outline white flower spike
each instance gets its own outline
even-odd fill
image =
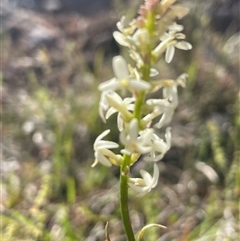
[[[178,105],[178,86],[185,87],[187,74],[182,74],[176,80],[170,79],[157,79],[159,72],[153,67],[158,65],[160,58],[165,56],[165,60],[168,64],[172,61],[176,48],[183,50],[190,50],[193,46],[185,40],[186,36],[182,33],[183,25],[178,25],[175,21],[182,18],[187,14],[188,10],[180,5],[172,5],[178,0],[145,0],[143,5],[141,5],[138,12],[139,16],[131,21],[126,22],[125,16],[117,23],[118,30],[113,33],[114,39],[122,46],[127,47],[129,56],[131,59],[131,64],[126,61],[122,56],[117,56],[113,58],[112,65],[114,77],[107,81],[100,84],[98,88],[101,92],[101,96],[99,106],[99,114],[105,123],[115,112],[117,116],[117,126],[119,133],[119,142],[121,142],[121,147],[120,154],[116,154],[110,150],[120,147],[117,143],[110,141],[102,140],[105,136],[109,134],[110,130],[104,131],[96,140],[94,144],[94,149],[95,161],[92,166],[95,166],[99,162],[106,166],[116,165],[120,167],[120,206],[123,222],[127,237],[126,240],[135,240],[135,235],[129,223],[130,217],[127,207],[127,197],[129,188],[136,192],[138,196],[142,196],[149,192],[157,185],[159,177],[159,169],[156,162],[161,160],[171,147],[171,128],[167,126],[164,139],[160,138],[156,132],[155,127],[160,129],[171,122],[174,112]],[[131,177],[131,165],[142,160],[153,164],[153,176],[145,170],[140,171],[141,178],[137,178]],[[160,89],[162,90],[160,98],[152,99],[149,94],[154,93]],[[139,236],[139,240],[147,228],[160,225],[151,224],[142,229]],[[107,240],[111,240],[107,231],[106,236]]]

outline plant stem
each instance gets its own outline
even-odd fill
[[[134,118],[135,118],[139,119],[137,120],[140,121],[142,114],[141,110],[142,108],[143,103],[144,103],[146,93],[145,95],[145,91],[142,91],[139,95],[139,96],[136,101],[135,104],[134,114]]]
[[[131,160],[131,156],[125,154],[124,157],[123,163],[121,167],[120,180],[120,206],[122,218],[123,223],[128,240],[129,241],[135,241],[135,239],[131,224],[128,206],[128,187],[129,169]],[[142,107],[145,100],[146,93],[147,92],[144,91],[140,92],[138,97],[135,103],[134,113],[134,118],[138,119],[140,126],[140,121],[142,117]],[[142,76],[143,80],[148,81],[149,81],[151,65],[151,52],[152,48],[151,44],[149,44],[148,49],[147,59],[141,70],[142,72]],[[149,35],[152,36],[154,32],[154,29],[155,15],[150,12],[148,24],[147,29],[148,27]]]
[[[128,155],[124,155],[124,159],[123,164],[121,167],[120,180],[120,206],[122,219],[125,230],[128,240],[129,241],[135,241],[135,239],[131,224],[128,206],[128,173],[129,173],[128,169],[130,165],[131,158],[132,157]]]
[[[141,109],[142,111],[142,106],[145,100],[146,93],[145,91],[141,91],[135,103],[134,116],[134,117],[138,119],[139,123],[141,119],[142,118],[142,114]],[[149,64],[145,64],[142,68],[143,80],[147,81],[149,80],[150,72],[150,66]]]

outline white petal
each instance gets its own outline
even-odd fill
[[[105,124],[106,122],[104,114],[104,109],[102,105],[100,103],[99,105],[99,115]]]
[[[149,143],[151,140],[153,135],[153,131],[154,133],[153,129],[146,129],[146,130],[140,133],[141,139],[143,139],[144,143]]]
[[[171,127],[168,127],[166,130],[165,139],[166,137],[166,142],[168,146],[168,150],[170,148],[171,144]]]
[[[150,77],[154,77],[158,75],[159,73],[156,69],[152,68],[150,70]]]
[[[156,141],[157,140],[153,141],[153,148],[155,152],[162,153],[166,153],[168,147],[166,143],[161,139],[158,140]]]
[[[130,188],[139,193],[138,196],[142,196],[149,192],[149,191],[157,185],[159,177],[159,170],[157,165],[155,164],[154,163],[154,168],[153,177],[147,172],[143,170],[140,171],[141,174],[144,180],[142,181],[144,182],[146,186],[138,186],[137,184],[141,182],[141,179],[137,178],[133,178],[130,180],[135,181],[132,179],[136,179],[137,180],[135,184],[134,184],[130,182],[128,184]]]
[[[106,119],[107,119],[112,115],[118,111],[114,108],[112,106],[111,109],[110,107],[106,113]]]
[[[99,152],[98,151],[96,158],[99,162],[106,166],[110,167],[112,165],[110,161],[107,159],[109,158],[107,158]]]
[[[165,87],[163,90],[163,94],[164,98],[168,99],[171,103],[169,104],[174,108],[176,108],[178,104],[178,97],[177,86],[176,84],[170,87]]]
[[[101,107],[105,110],[107,110],[109,107],[106,97],[106,95],[108,92],[109,91],[105,91],[101,93],[100,102]]]
[[[126,149],[122,149],[120,152],[123,154],[130,155],[133,153],[131,150]]]
[[[132,98],[125,97],[127,98],[124,98],[123,102],[127,105],[128,105],[135,101],[135,98],[131,97]]]
[[[120,132],[124,131],[123,130],[123,127],[124,123],[120,113],[119,113],[117,117],[117,125]]]
[[[170,95],[170,87],[164,87],[163,90],[163,97],[166,99],[168,99]]]
[[[177,32],[181,32],[184,28],[182,25],[174,24],[169,26],[168,25],[168,30]]]
[[[175,6],[171,6],[171,9],[174,14],[178,19],[182,19],[184,16],[188,14],[189,10],[188,8],[183,7],[180,5],[173,5]]]
[[[136,196],[140,197],[144,195],[150,191],[149,187],[145,187],[137,186],[131,183],[128,184],[131,189],[138,193],[140,193]]]
[[[142,43],[146,44],[149,43],[149,35],[148,31],[144,28],[140,29],[139,29],[134,33],[133,38],[133,40],[137,45],[141,45]]]
[[[129,83],[130,87],[135,90],[139,91],[146,90],[150,89],[151,85],[151,84],[145,81],[139,80],[130,80]]]
[[[110,133],[110,129],[108,129],[106,130],[99,135],[96,139],[94,143],[94,145],[98,143],[101,139]]]
[[[120,87],[120,85],[119,81],[116,80],[116,78],[114,78],[112,79],[100,84],[98,88],[101,91],[107,91],[111,90],[114,91]]]
[[[111,91],[107,93],[106,96],[110,97],[110,98],[115,100],[115,102],[121,103],[122,105],[123,101],[120,95],[113,91]]]
[[[173,114],[173,110],[169,110],[169,111],[164,113],[161,118],[158,124],[157,123],[157,128],[159,128],[159,129],[170,122],[172,118]]]
[[[132,50],[130,54],[130,56],[137,64],[137,65],[139,68],[142,67],[142,66],[144,63],[141,56],[138,52]],[[135,72],[137,72],[136,70]]]
[[[119,137],[120,141],[124,146],[127,140],[126,136],[124,132],[121,132]]]
[[[117,31],[114,31],[113,34],[114,39],[121,45],[127,47],[129,46],[129,42],[125,36],[121,33]]]
[[[175,51],[175,47],[172,45],[168,46],[168,47],[166,51],[165,59],[167,63],[170,63],[172,61]]]
[[[186,83],[188,76],[188,74],[184,73],[180,75],[176,80],[177,84],[183,87],[187,86],[186,85]]]
[[[157,165],[157,164],[154,163],[154,168],[153,179],[152,188],[156,187],[157,183],[158,183],[159,175],[159,169]]]
[[[105,119],[105,115],[104,113],[109,107],[109,105],[107,101],[106,96],[107,92],[102,92],[100,99],[99,108],[99,114],[105,124],[106,120]]]
[[[116,77],[116,78],[121,79],[128,78],[129,74],[127,63],[123,57],[121,56],[115,56],[113,59],[113,70]]]
[[[127,106],[127,110],[132,111],[134,111],[135,105],[133,104],[128,104]]]
[[[136,148],[138,152],[142,154],[146,154],[150,152],[152,149],[152,147],[150,146],[137,145],[137,148]]]
[[[182,33],[176,33],[175,35],[175,39],[181,40],[179,39],[185,39],[186,37],[186,35]]]
[[[192,49],[192,45],[189,43],[185,41],[180,41],[176,43],[175,46],[177,48],[183,50],[188,50]]]
[[[153,55],[155,55],[158,59],[160,55],[161,56],[163,52],[164,52],[166,48],[166,43],[169,41],[166,39],[167,40],[163,41],[159,44],[157,46],[153,51]]]
[[[131,141],[136,141],[138,136],[138,121],[135,117],[134,120],[133,118],[129,124],[129,134]]]
[[[160,106],[166,107],[164,106],[169,106],[169,102],[165,99],[149,99],[145,102],[149,105],[153,105]],[[164,96],[164,98],[168,98],[166,97]]]
[[[95,167],[98,163],[98,160],[95,158],[94,162],[91,166],[91,167]]]
[[[151,162],[160,162],[158,161],[162,160],[162,158],[163,158],[165,154],[160,154],[156,156],[154,152],[151,156],[148,156],[144,157],[144,160]]]
[[[117,148],[120,146],[116,143],[111,141],[99,141],[96,147],[97,147],[97,150],[104,149],[110,149]]]
[[[161,42],[162,41],[164,41],[169,38],[169,34],[165,33],[160,37]]]
[[[144,170],[140,170],[140,173],[144,180],[146,185],[147,186],[151,187],[152,183],[152,179],[153,180],[151,175],[146,171]]]
[[[116,24],[116,25],[118,29],[118,30],[122,32],[123,28],[123,27],[120,21],[119,20]],[[116,30],[116,32],[117,32],[117,31]]]
[[[122,16],[121,20],[116,23],[116,27],[117,25],[118,30],[122,32],[123,28],[124,28],[122,18],[123,18]],[[116,30],[116,32],[117,32],[117,31]]]

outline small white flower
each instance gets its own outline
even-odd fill
[[[116,143],[111,141],[108,141],[102,140],[105,136],[109,134],[110,130],[108,130],[110,129],[106,130],[97,137],[94,143],[94,148],[95,154],[94,152],[95,157],[95,161],[92,165],[93,168],[98,162],[99,162],[106,166],[110,166],[112,165],[108,157],[112,158],[116,160],[119,158],[114,154],[114,153],[109,150],[110,149],[118,148],[120,146]]]
[[[170,122],[174,113],[175,107],[166,99],[148,99],[146,103],[154,108],[153,111],[152,116],[148,116],[143,119],[150,122],[150,118],[154,118],[159,115],[162,114],[162,115],[159,121],[156,125],[159,129]]]
[[[143,45],[145,45],[149,43],[149,34],[147,30],[145,29],[140,29],[136,30],[132,37],[131,35],[125,33],[124,29],[122,27],[118,22],[117,25],[117,26],[121,32],[115,31],[113,32],[113,36],[116,41],[122,46],[130,48],[131,50],[135,50]],[[131,28],[128,29],[131,30]]]
[[[110,90],[115,91],[119,89],[126,89],[130,91],[141,91],[150,89],[151,85],[147,82],[142,80],[134,79],[129,78],[129,73],[127,64],[125,60],[122,56],[117,56],[113,58],[113,69],[115,76],[115,78],[113,78],[99,85],[99,90],[102,91],[108,91]]]
[[[124,121],[129,122],[132,118],[132,113],[128,111],[134,109],[134,104],[132,104],[130,103],[134,101],[134,99],[135,98],[127,98],[127,100],[123,101],[121,97],[115,92],[113,91],[109,91],[105,96],[106,99],[109,106],[111,106],[110,108],[110,112],[107,111],[106,114],[107,119],[111,114],[115,113],[115,110],[119,112],[120,115],[121,113],[121,117]],[[129,100],[132,99],[133,99],[133,100]]]
[[[153,130],[151,129],[146,129],[146,130],[139,133],[138,130],[138,120],[135,118],[131,120],[129,124],[128,131],[129,133],[126,134],[126,132],[121,132],[120,136],[120,140],[125,147],[121,152],[122,153],[129,155],[130,155],[136,152],[141,154],[145,154],[151,151],[152,149],[152,147],[148,145],[150,139],[153,133]],[[140,137],[139,135],[140,133]]]
[[[165,110],[159,121],[156,125],[156,127],[160,129],[161,128],[171,122],[172,118],[175,109],[170,103],[168,107],[167,105],[165,108]]]
[[[167,99],[171,102],[172,107],[175,108],[178,106],[178,93],[177,86],[181,85],[179,86],[185,87],[186,83],[186,80],[188,76],[186,73],[182,73],[176,80],[176,82],[168,86],[165,86],[163,89],[163,97]]]
[[[154,77],[158,75],[159,73],[156,69],[152,68],[150,70],[150,77]]]
[[[163,90],[163,97],[169,100],[171,104],[171,107],[175,109],[178,105],[178,97],[177,84],[175,84],[173,85],[168,87],[164,87]]]
[[[143,125],[147,127],[150,127],[153,119],[160,115],[161,114],[162,114],[158,108],[154,108],[152,112],[153,113],[148,114],[145,116],[144,116],[142,120],[143,120]]]
[[[131,49],[135,49],[136,47],[135,42],[132,37],[131,35],[133,34],[136,29],[136,25],[133,21],[128,24],[128,27],[125,20],[126,20],[125,16],[124,15],[121,19],[116,25],[119,30],[120,31],[114,31],[113,34],[114,39],[121,45],[127,47]]]
[[[148,172],[144,170],[140,170],[140,175],[141,173],[142,178],[129,178],[128,184],[130,188],[137,192],[138,192],[138,196],[142,196],[149,192],[157,185],[159,177],[159,169],[156,163],[154,163],[154,169],[153,176],[151,176]]]
[[[150,40],[149,31],[148,33],[147,29],[143,28],[142,29],[138,29],[134,34],[132,38],[138,48],[140,48],[149,44]]]
[[[185,87],[186,85],[186,81],[188,77],[188,74],[184,73],[179,76],[178,77],[176,80],[178,86],[179,84],[181,87]]]
[[[179,32],[183,30],[183,26],[181,25],[173,24],[168,27],[169,32],[162,35],[160,39],[162,42],[157,46],[153,52],[155,56],[160,56],[166,49],[166,52],[165,59],[167,63],[170,63],[172,60],[175,52],[175,48],[177,48],[183,50],[188,50],[192,49],[192,45],[189,43],[185,41],[182,40],[185,39],[185,35]]]
[[[147,105],[154,107],[158,107],[158,108],[162,114],[164,111],[164,107],[167,106],[168,106],[169,102],[167,99],[149,99],[146,101]]]
[[[106,122],[105,116],[105,112],[109,109],[109,105],[107,100],[106,97],[106,95],[111,91],[104,91],[106,92],[102,92],[101,95],[99,105],[99,114],[104,123]]]
[[[120,132],[122,132],[124,127],[124,123],[123,116],[121,113],[121,110],[124,106],[124,110],[133,111],[134,109],[134,104],[132,104],[135,100],[135,98],[128,98],[122,99],[118,94],[114,92],[114,98],[113,96],[111,97],[116,99],[114,100],[119,103],[119,104],[122,108],[120,110],[117,109],[113,107],[110,107],[106,113],[106,119],[107,119],[112,115],[117,112],[118,112],[117,121],[118,128]]]
[[[132,34],[135,30],[137,26],[136,25],[134,20],[129,23],[126,23],[126,17],[124,16],[122,16],[119,22],[118,21],[116,25],[119,30],[120,31],[126,35]]]
[[[188,50],[192,49],[192,45],[189,43],[185,41],[182,41],[182,39],[185,39],[185,35],[181,33],[177,33],[183,30],[183,27],[184,26],[175,24],[168,27],[169,31],[169,33],[165,33],[160,39],[162,41],[168,41],[169,43],[167,48],[166,51],[165,59],[167,63],[170,63],[172,60],[175,52],[175,48],[177,48],[183,50]],[[176,40],[174,41],[171,40]]]
[[[153,137],[151,141],[152,145],[152,150],[150,154],[150,157],[146,157],[143,159],[150,161],[160,161],[164,156],[169,149],[170,149],[171,145],[171,129],[169,126],[166,130],[165,136],[166,142],[155,134],[153,134]]]
[[[118,31],[114,31],[113,34],[113,36],[117,43],[125,47],[131,48],[135,48],[135,44],[131,37],[123,34],[124,33],[122,33]]]

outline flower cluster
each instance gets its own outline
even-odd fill
[[[165,139],[159,137],[156,130],[165,127],[171,120],[175,110],[178,105],[178,86],[184,87],[187,76],[186,74],[180,75],[176,80],[170,79],[157,79],[158,71],[152,67],[156,66],[163,55],[165,55],[165,62],[170,63],[174,57],[175,49],[188,50],[192,48],[191,44],[185,41],[185,35],[181,32],[184,26],[176,24],[175,20],[183,17],[188,13],[187,9],[179,5],[173,5],[176,0],[146,0],[139,10],[139,16],[128,24],[124,16],[117,24],[118,31],[113,32],[113,36],[118,43],[128,49],[130,58],[132,59],[133,64],[129,64],[122,56],[117,56],[113,58],[113,70],[115,77],[99,85],[99,89],[101,93],[99,108],[99,115],[105,123],[111,115],[117,114],[117,125],[119,132],[120,145],[117,143],[103,139],[111,130],[106,130],[97,138],[94,144],[95,158],[94,166],[99,162],[106,166],[116,165],[124,168],[129,171],[124,171],[120,175],[127,175],[128,186],[140,194],[137,195],[144,195],[157,185],[159,174],[159,170],[156,162],[162,159],[171,146],[171,128],[167,127],[165,131]],[[144,170],[140,171],[142,178],[131,178],[129,170],[131,166],[137,161],[141,155],[145,161],[153,162],[153,176]],[[151,93],[158,91],[159,89],[163,90],[161,98],[151,98]],[[120,147],[120,153],[117,154],[111,150],[116,149]]]

